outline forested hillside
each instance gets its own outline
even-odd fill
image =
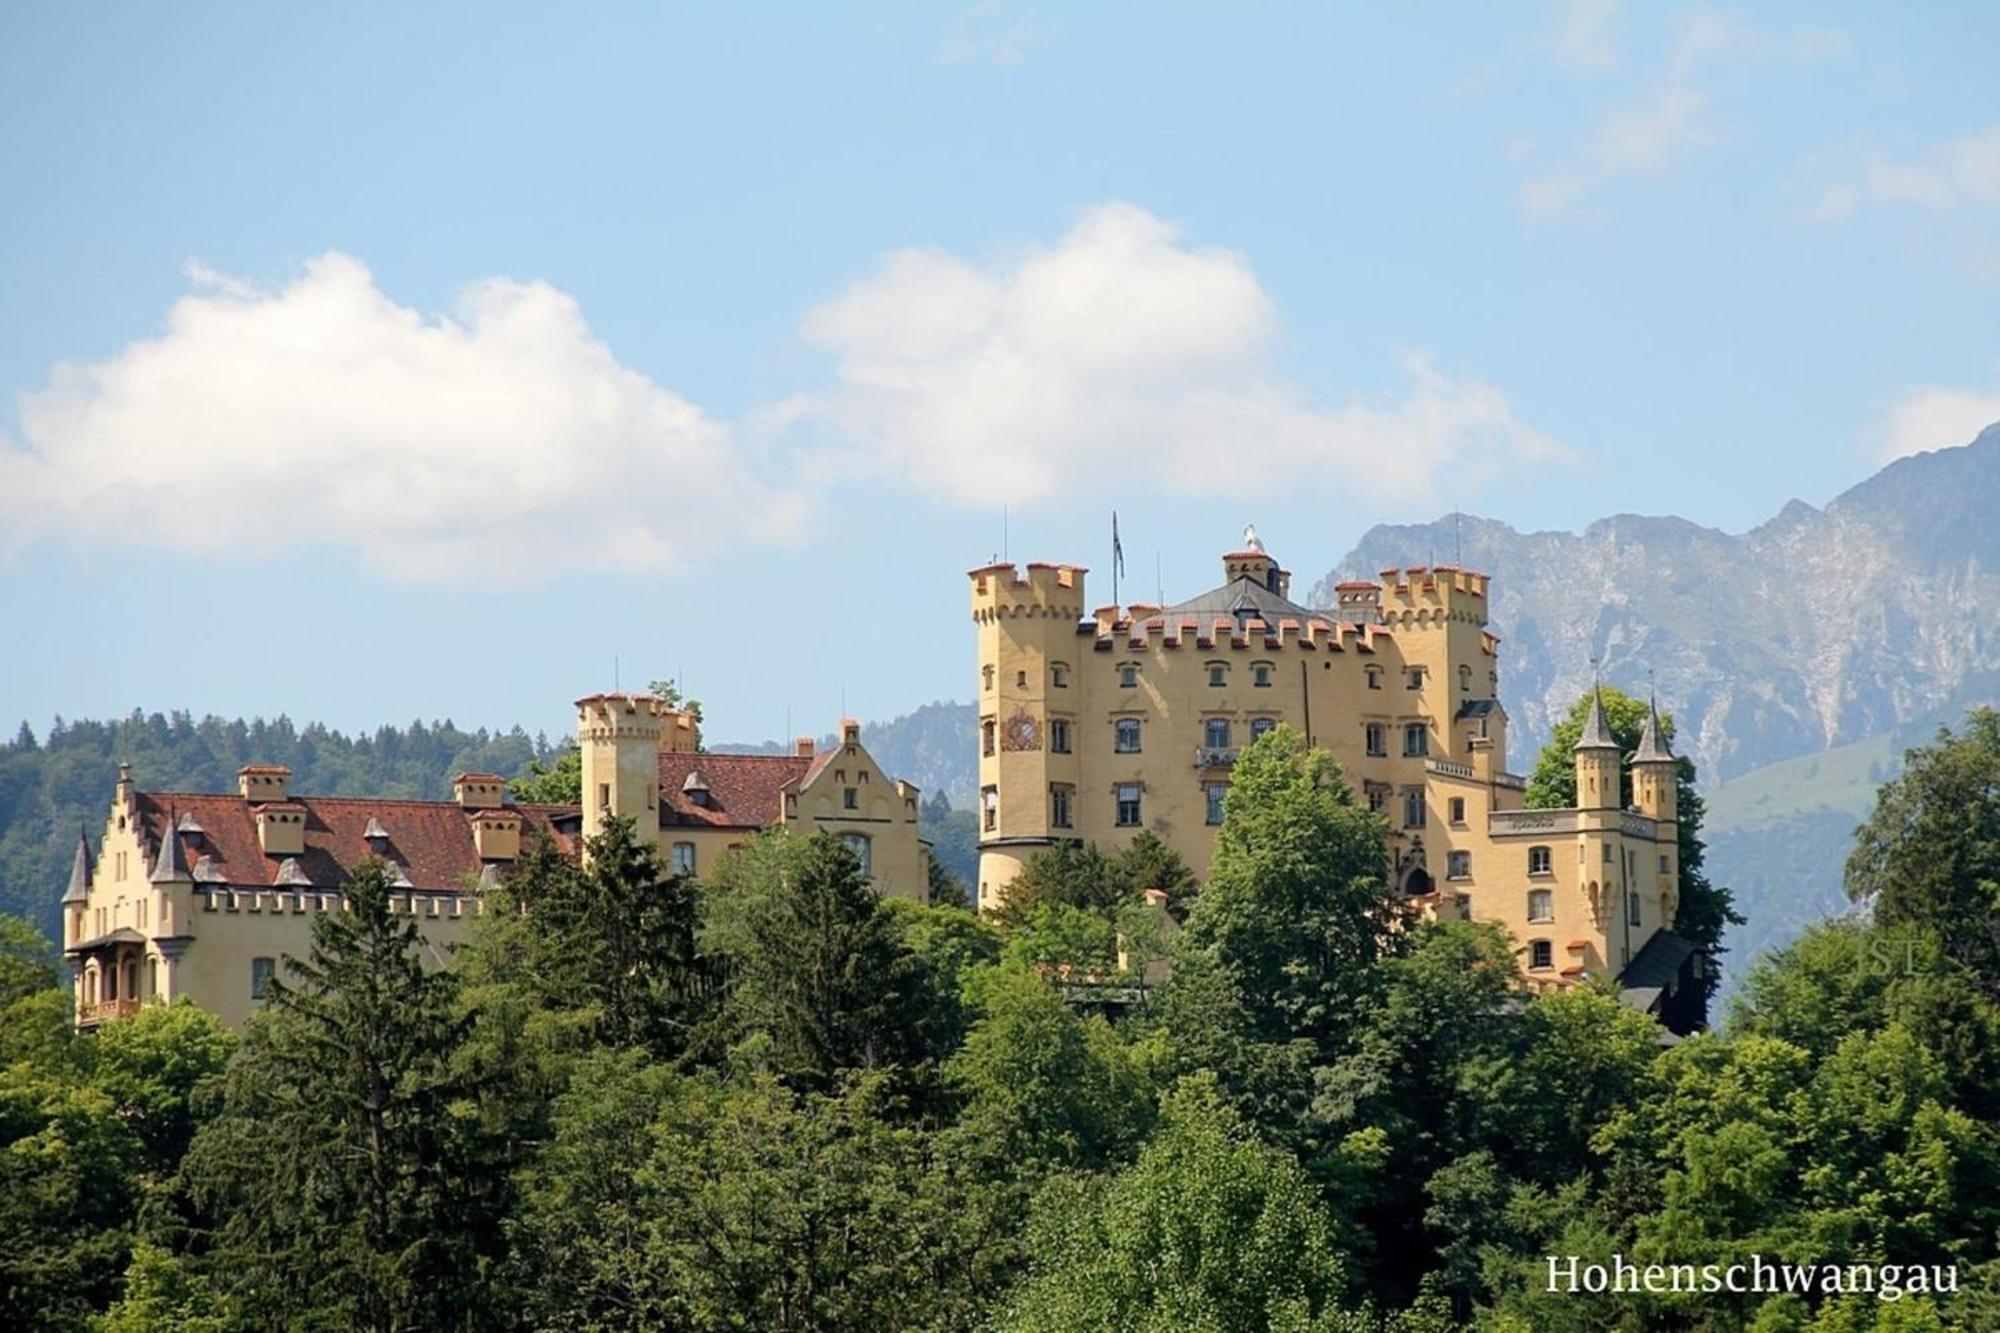
[[[293,768],[296,789],[315,794],[448,799],[452,773],[479,769],[511,776],[553,753],[549,741],[516,728],[503,733],[461,730],[449,720],[392,727],[350,736],[318,724],[296,725],[287,718],[246,720],[137,712],[117,721],[58,721],[39,739],[25,722],[0,752],[0,909],[25,916],[52,932],[79,826],[89,832],[94,845],[101,835],[119,762],[131,762],[136,782],[154,790],[230,791],[235,789],[237,770],[246,763],[280,763]]]

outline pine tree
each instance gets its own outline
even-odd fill
[[[346,885],[346,910],[315,916],[310,957],[286,962],[231,1069],[223,1115],[199,1134],[186,1167],[194,1199],[217,1220],[205,1269],[248,1323],[267,1326],[390,1329],[476,1327],[489,1322],[495,1299],[484,1277],[486,1262],[498,1253],[505,1172],[471,1113],[480,1090],[458,1060],[470,1025],[458,1006],[456,976],[427,967],[414,917],[398,912],[385,866],[370,861]]]

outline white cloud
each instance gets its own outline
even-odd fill
[[[1809,216],[1818,220],[1836,220],[1851,215],[1864,205],[1917,207],[1941,214],[1961,208],[2000,208],[2000,125],[1995,125],[1936,146],[1916,156],[1899,159],[1879,152],[1871,155],[1847,177],[1826,184]]]
[[[1051,20],[1003,0],[978,0],[959,11],[937,57],[947,63],[986,63],[1000,68],[1020,64],[1034,48],[1054,39],[1061,27]]]
[[[1619,0],[1562,0],[1557,6],[1557,20],[1548,38],[1549,47],[1559,63],[1581,72],[1600,73],[1614,68],[1618,61],[1613,29],[1621,6]]]
[[[1886,415],[1878,432],[1877,457],[1884,462],[1919,452],[1962,445],[1973,439],[1986,427],[2000,421],[2000,387],[1986,390],[1934,385],[1917,387],[1905,393]]]
[[[798,499],[757,479],[730,427],[618,361],[591,333],[575,301],[547,284],[494,279],[467,287],[451,315],[432,317],[389,300],[357,259],[328,252],[284,286],[268,289],[197,270],[194,290],[172,306],[163,332],[92,364],[58,366],[48,387],[20,398],[21,442],[0,441],[0,530],[9,546],[50,539],[242,555],[309,542],[351,548],[372,568],[396,578],[440,579],[598,569],[673,570],[718,538],[779,538],[800,515]]]
[[[1840,30],[1802,26],[1777,35],[1762,33],[1727,11],[1696,9],[1676,15],[1673,40],[1657,75],[1632,95],[1601,110],[1594,123],[1565,156],[1524,180],[1515,202],[1530,218],[1545,219],[1565,212],[1587,197],[1620,181],[1660,177],[1716,142],[1721,137],[1711,98],[1700,78],[1707,66],[1724,58],[1787,59],[1804,62],[1830,58],[1846,52],[1848,39]],[[1575,68],[1591,68],[1575,56],[1596,49],[1587,43],[1573,51],[1558,40],[1555,47],[1559,61]]]
[[[1280,325],[1274,305],[1242,256],[1224,249],[1186,247],[1170,225],[1135,206],[1112,204],[1089,211],[1056,244],[985,265],[935,251],[898,252],[844,293],[809,314],[802,333],[834,359],[838,387],[785,404],[786,421],[826,425],[846,443],[837,460],[845,469],[902,482],[968,504],[992,504],[999,493],[1029,501],[1124,486],[1202,495],[1232,485],[1249,464],[1261,475],[1371,498],[1427,499],[1448,468],[1462,475],[1569,457],[1563,446],[1519,418],[1503,393],[1487,384],[1451,379],[1419,357],[1406,358],[1407,387],[1391,398],[1326,406],[1275,371],[1272,356]]]

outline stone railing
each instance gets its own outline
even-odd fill
[[[1469,765],[1442,759],[1431,759],[1426,761],[1427,771],[1450,777],[1468,780],[1476,778],[1475,770]]]
[[[86,1026],[109,1020],[133,1016],[139,1012],[141,1001],[137,998],[122,998],[78,1006],[77,1022],[79,1026]]]
[[[1578,812],[1570,809],[1554,810],[1537,810],[1494,811],[1490,813],[1489,831],[1494,835],[1511,834],[1543,833],[1558,834],[1575,832]]]
[[[1201,769],[1232,766],[1237,760],[1240,754],[1240,747],[1214,747],[1202,746],[1195,749],[1194,766]]]

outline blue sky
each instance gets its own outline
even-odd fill
[[[964,571],[997,551],[1007,506],[1009,555],[1090,563],[1098,602],[1114,506],[1137,585],[1160,559],[1169,595],[1202,589],[1246,520],[1306,579],[1326,570],[1369,524],[1475,511],[1525,527],[1574,528],[1614,511],[1669,513],[1740,531],[1797,497],[1821,504],[1895,454],[1962,442],[2000,410],[2000,107],[1990,95],[2000,15],[1992,6],[1203,6],[11,5],[0,12],[0,602],[14,631],[0,671],[0,717],[30,721],[174,707],[367,725],[419,716],[565,730],[576,694],[678,672],[707,705],[712,736],[761,738],[971,693]]]

